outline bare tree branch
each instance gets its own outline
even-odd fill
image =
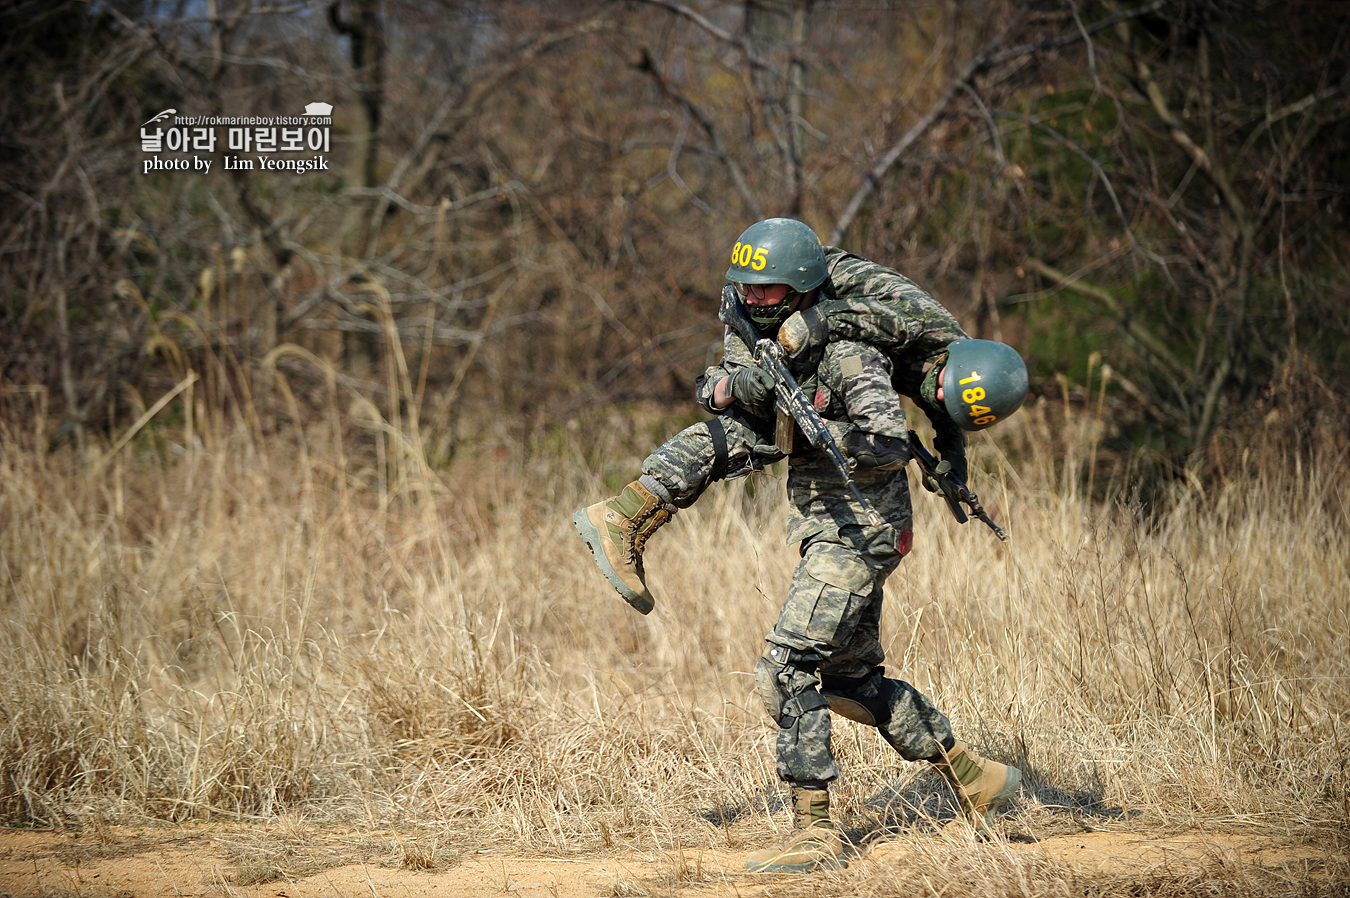
[[[459,210],[486,200],[497,198],[507,193],[523,189],[523,185],[517,180],[512,181],[480,191],[454,202],[447,201],[440,205],[430,206],[414,203],[388,187],[371,188],[359,187],[346,188],[343,193],[350,196],[382,198],[412,213],[422,215],[438,215]]]
[[[1061,286],[1097,300],[1102,303],[1113,316],[1120,320],[1127,333],[1135,339],[1164,366],[1169,376],[1183,380],[1189,377],[1189,370],[1174,357],[1165,340],[1155,334],[1129,313],[1109,291],[1081,280],[1077,275],[1063,272],[1038,259],[1029,258],[1024,263],[1027,267],[1042,274]]]
[[[1050,40],[1013,47],[993,55],[989,61],[989,65],[996,65],[1009,60],[1036,53],[1071,45],[1081,40],[1085,40],[1088,36],[1115,24],[1155,12],[1167,5],[1172,0],[1156,0],[1145,6],[1120,12],[1104,18],[1083,29],[1080,23],[1078,31]]]
[[[781,79],[781,74],[772,64],[757,53],[750,42],[743,36],[734,34],[718,27],[701,14],[674,0],[644,0],[644,2],[661,7],[693,21],[701,28],[718,39],[734,46],[741,50],[749,64],[753,67],[762,69]]]
[[[716,217],[717,213],[690,188],[679,173],[678,168],[678,159],[688,133],[691,116],[687,110],[682,119],[680,132],[668,155],[667,168],[667,175],[692,203],[710,217]]]
[[[540,36],[506,63],[489,70],[484,75],[443,100],[414,143],[395,166],[385,185],[391,191],[397,190],[410,166],[424,151],[434,137],[449,139],[471,118],[494,91],[513,77],[530,66],[540,55],[565,42],[610,26],[598,14],[570,28]],[[391,200],[382,196],[372,213],[367,251],[371,256]]]
[[[646,73],[653,79],[661,93],[678,104],[701,125],[712,144],[714,153],[726,168],[736,190],[751,217],[757,220],[763,218],[763,212],[758,200],[746,181],[740,167],[728,152],[714,123],[696,104],[673,89],[659,71],[648,50],[644,48],[638,70]]]
[[[1095,159],[1075,143],[1041,121],[1022,114],[1000,109],[992,112],[994,116],[1024,122],[1042,131],[1089,164],[1100,179],[1111,199],[1122,229],[1129,241],[1132,250],[1142,253],[1157,263],[1165,265],[1165,261],[1144,250],[1135,237],[1125,212],[1110,180],[1101,166]]]
[[[1212,157],[1192,139],[1178,118],[1171,110],[1148,64],[1140,56],[1136,65],[1137,74],[1144,86],[1149,100],[1158,116],[1168,128],[1170,137],[1213,182],[1219,190],[1241,227],[1249,227],[1249,216],[1244,204],[1224,172],[1214,164]]]
[[[988,67],[995,51],[1013,29],[1017,27],[1028,10],[1028,4],[1021,4],[1002,31],[981,52],[967,62],[958,75],[918,122],[907,131],[896,144],[886,151],[866,174],[845,207],[829,235],[828,242],[836,245],[842,242],[845,233],[867,200],[875,191],[881,180],[898,161],[904,153],[938,118],[957,94],[977,74]]]
[[[866,201],[875,191],[881,180],[912,144],[929,129],[961,89],[982,72],[997,64],[1026,55],[1073,44],[1110,25],[1153,12],[1165,5],[1168,0],[1156,0],[1149,5],[1113,15],[1084,28],[1080,24],[1073,33],[1054,40],[1024,45],[999,52],[998,48],[1007,37],[1023,20],[1029,10],[1028,4],[1022,4],[1013,14],[999,35],[966,64],[944,92],[919,121],[865,173],[863,179],[846,205],[830,234],[828,243],[839,244]]]

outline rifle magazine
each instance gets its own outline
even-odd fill
[[[807,441],[793,417],[784,408],[780,407],[776,411],[775,434],[775,444],[779,450],[786,455],[790,455],[797,449],[804,447]]]

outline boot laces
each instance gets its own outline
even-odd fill
[[[642,556],[646,543],[651,535],[672,517],[672,513],[668,507],[663,505],[654,505],[649,512],[645,509],[639,512],[640,517],[631,518],[630,526],[623,531],[623,551],[625,560],[640,571],[643,569]]]

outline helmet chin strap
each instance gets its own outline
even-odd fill
[[[771,336],[784,321],[794,313],[812,307],[817,301],[819,294],[819,287],[803,293],[790,292],[783,301],[771,306],[756,306],[746,302],[742,293],[742,303],[747,315],[761,333]]]

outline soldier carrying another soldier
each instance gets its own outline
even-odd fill
[[[966,481],[965,431],[985,428],[1015,412],[1027,392],[1027,371],[1016,351],[1000,343],[970,339],[949,312],[911,281],[891,269],[821,243],[809,226],[791,219],[769,219],[750,226],[736,243],[723,294],[723,321],[750,322],[761,341],[774,339],[829,434],[851,460],[851,482],[827,452],[807,442],[782,412],[782,384],[760,365],[742,332],[727,327],[722,363],[708,369],[695,385],[698,402],[716,417],[687,428],[657,448],[644,462],[640,476],[614,497],[575,512],[574,522],[608,581],[632,607],[645,614],[654,607],[641,560],[648,539],[680,508],[689,507],[712,482],[748,473],[782,457],[788,457],[789,543],[800,543],[801,560],[755,673],[759,692],[778,727],[777,773],[792,789],[797,829],[781,843],[750,854],[746,868],[755,872],[795,872],[843,864],[844,849],[830,816],[828,784],[840,776],[830,747],[831,711],[871,726],[906,760],[931,762],[952,786],[969,821],[980,830],[1020,787],[1021,771],[982,757],[954,737],[947,717],[911,684],[885,676],[880,630],[884,582],[912,546],[912,514],[905,466],[912,456],[901,393],[923,409],[933,426],[944,477]]]

